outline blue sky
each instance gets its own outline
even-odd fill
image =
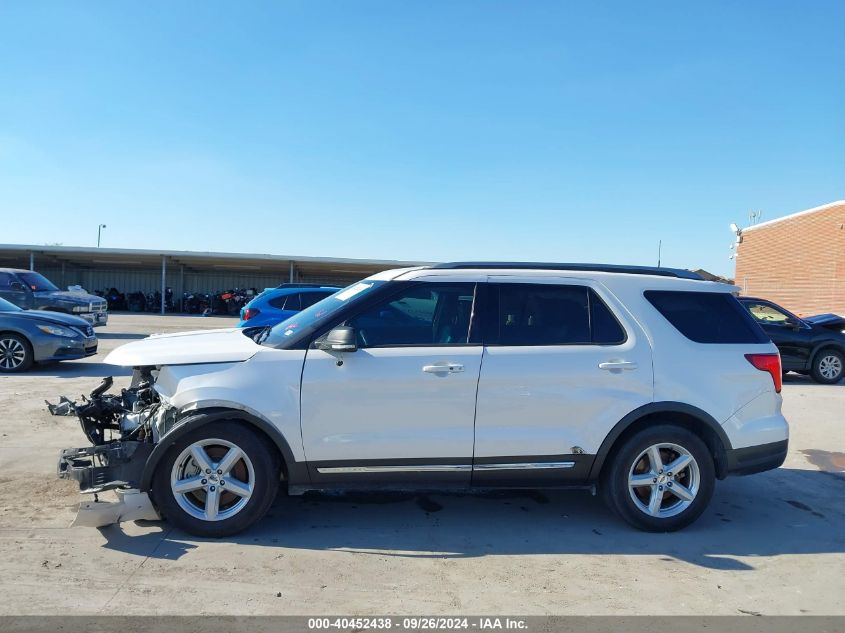
[[[423,260],[504,259],[656,263],[658,240],[663,239],[663,264],[731,273],[729,222],[746,223],[749,209],[761,209],[765,220],[845,197],[845,3],[839,2],[355,2],[2,2],[0,9],[0,242],[94,245],[98,222],[106,223],[103,246]]]

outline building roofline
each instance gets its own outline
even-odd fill
[[[70,254],[88,254],[104,256],[161,256],[187,259],[196,258],[244,259],[288,262],[286,261],[334,264],[345,264],[367,266],[382,266],[389,265],[397,268],[412,266],[429,265],[433,262],[423,262],[396,260],[341,258],[250,253],[212,252],[168,250],[136,249],[68,246],[11,244],[0,244],[0,250],[17,251],[23,253],[35,252],[39,253]]]
[[[797,217],[825,210],[837,206],[845,206],[845,200],[839,200],[801,211],[800,211],[778,218],[777,218],[741,229],[745,232],[756,229],[787,220],[793,219]]]

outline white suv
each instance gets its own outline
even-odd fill
[[[691,523],[704,511],[713,493],[715,480],[779,467],[787,453],[788,425],[781,413],[781,369],[778,351],[734,296],[734,286],[704,281],[691,272],[661,268],[552,264],[458,263],[385,271],[340,291],[272,328],[230,329],[155,336],[117,348],[105,362],[136,368],[132,387],[118,395],[105,395],[109,380],[74,410],[93,446],[62,451],[59,476],[76,479],[85,493],[114,489],[144,502],[185,531],[206,536],[231,535],[257,522],[269,508],[281,484],[291,494],[330,489],[452,489],[512,487],[598,488],[612,509],[635,527],[655,531],[676,530]],[[121,509],[113,517],[132,515]]]

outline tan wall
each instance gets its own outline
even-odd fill
[[[845,202],[838,202],[815,211],[747,229],[742,233],[742,241],[737,247],[735,284],[743,288],[743,294],[769,299],[800,315],[806,316],[826,312],[832,312],[845,315]]]

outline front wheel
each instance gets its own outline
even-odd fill
[[[839,382],[843,376],[843,367],[845,367],[845,360],[842,353],[835,349],[828,348],[820,351],[815,358],[811,370],[811,376],[816,382],[824,384],[834,384]]]
[[[603,480],[603,493],[609,506],[627,522],[642,530],[656,532],[678,530],[694,522],[707,507],[715,486],[715,469],[712,455],[706,445],[698,436],[683,428],[671,425],[661,425],[644,429],[627,439],[611,458]]]
[[[197,428],[178,439],[170,448],[157,467],[153,482],[153,497],[163,515],[176,526],[194,535],[206,537],[224,537],[243,531],[263,517],[272,503],[278,488],[279,472],[277,462],[264,442],[250,429],[236,422],[214,422]]]
[[[0,336],[0,372],[7,373],[13,373],[25,371],[31,367],[34,359],[32,347],[27,339],[17,334],[11,333],[2,333]]]

